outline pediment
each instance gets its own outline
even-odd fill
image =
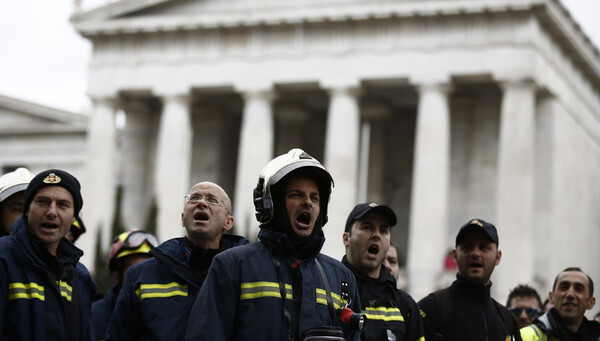
[[[0,95],[0,133],[5,134],[9,134],[21,132],[61,132],[84,131],[87,127],[88,118],[87,116],[53,108],[7,96]]]

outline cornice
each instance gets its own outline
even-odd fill
[[[8,109],[12,111],[19,112],[32,116],[51,121],[63,123],[72,126],[77,130],[81,127],[87,127],[88,116],[45,106],[15,98],[2,95],[0,95],[0,107]]]
[[[514,13],[530,13],[538,18],[550,35],[554,37],[566,53],[591,81],[596,89],[600,89],[600,53],[574,20],[559,0],[436,0],[426,1],[422,0],[406,1],[391,0],[375,2],[371,0],[349,2],[345,4],[332,3],[315,6],[296,7],[293,11],[283,6],[272,6],[253,11],[245,10],[216,11],[165,16],[122,16],[154,6],[165,4],[176,0],[122,0],[94,10],[74,15],[72,21],[76,29],[84,36],[89,38],[127,34],[170,32],[190,30],[189,31],[282,25],[296,25],[304,23],[330,23],[351,21],[378,20],[396,18],[427,18],[462,15]]]

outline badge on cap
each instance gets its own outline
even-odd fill
[[[474,224],[479,226],[482,227],[483,227],[483,225],[479,220],[475,219],[474,219],[469,223],[472,225]]]
[[[371,207],[375,207],[379,205],[376,203],[371,203],[367,206]]]
[[[50,173],[47,177],[43,179],[43,182],[47,184],[56,184],[60,183],[62,179],[54,173]]]

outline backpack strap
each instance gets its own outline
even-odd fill
[[[444,288],[431,293],[435,296],[437,311],[435,325],[436,326],[434,336],[437,339],[443,339],[446,332],[449,328],[451,323],[453,308],[452,300],[449,292],[448,288]]]

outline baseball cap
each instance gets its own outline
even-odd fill
[[[474,231],[481,230],[486,233],[497,246],[499,242],[497,231],[494,225],[485,221],[481,219],[472,219],[462,226],[459,231],[456,238],[456,245],[459,245],[461,241],[467,233]]]
[[[348,216],[345,228],[345,232],[350,232],[351,228],[354,221],[359,219],[369,212],[374,212],[383,215],[388,221],[391,227],[397,223],[397,219],[395,214],[391,208],[387,206],[371,202],[372,203],[363,203],[356,205]]]

